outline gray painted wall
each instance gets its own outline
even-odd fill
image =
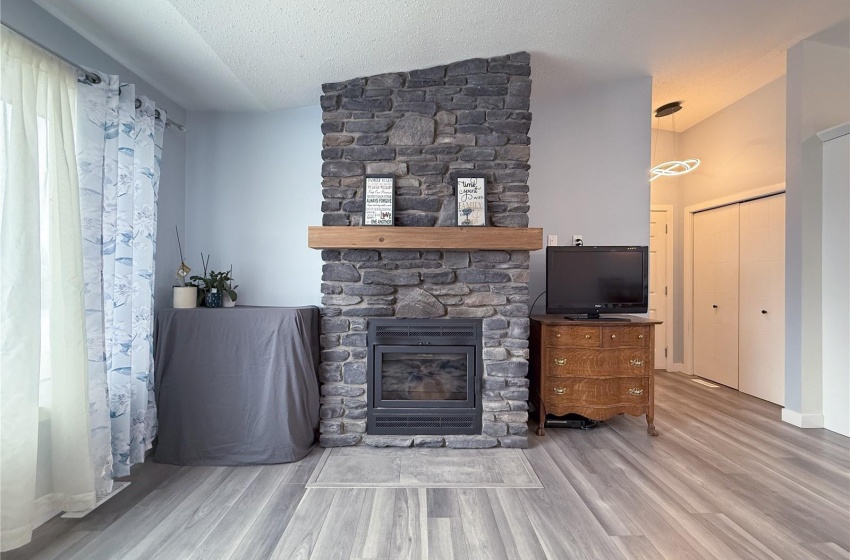
[[[119,75],[122,81],[135,83],[137,94],[147,96],[165,109],[172,120],[185,124],[186,118],[185,110],[91,43],[30,0],[3,0],[0,19],[23,34],[74,62],[103,72]],[[186,134],[168,127],[165,132],[159,194],[157,238],[158,242],[155,263],[155,308],[171,307],[171,287],[174,282],[174,273],[179,265],[179,257],[174,235],[175,225],[183,232],[185,221]]]
[[[201,250],[213,253],[211,264],[217,269],[234,264],[234,275],[240,286],[240,303],[258,305],[293,305],[318,304],[321,263],[319,252],[306,248],[306,227],[321,224],[321,192],[315,188],[321,183],[321,110],[317,106],[269,114],[190,113],[187,192],[187,235],[191,268],[199,271]],[[623,81],[562,98],[531,97],[534,118],[531,126],[530,227],[544,227],[544,234],[557,233],[560,244],[569,244],[573,233],[582,234],[586,244],[649,244],[649,202],[648,167],[650,155],[651,77]],[[545,250],[531,253],[531,298],[541,293],[545,285]],[[534,312],[543,313],[546,298],[541,298]]]
[[[584,245],[648,245],[650,200],[648,173],[650,157],[652,80],[649,76],[620,82],[558,98],[532,97],[531,108],[534,116],[531,129],[530,218],[529,227],[544,227],[544,244],[547,234],[557,234],[559,245],[571,245],[573,233],[583,235]],[[536,298],[545,288],[545,250],[531,253],[531,298]],[[532,312],[544,313],[545,295]]]
[[[238,285],[238,304],[282,307],[320,304],[321,252],[307,247],[307,225],[321,225],[322,181],[321,172],[322,158],[321,108],[315,106],[272,113],[225,113],[191,112],[188,124],[190,131],[187,156],[186,221],[186,238],[187,262],[195,274],[202,274],[200,252],[211,253],[210,266],[219,271],[233,265],[233,275]]]

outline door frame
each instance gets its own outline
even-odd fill
[[[674,283],[674,269],[673,262],[674,258],[673,247],[673,241],[675,229],[673,217],[674,215],[674,205],[651,205],[650,211],[665,212],[668,229],[666,233],[665,249],[666,253],[666,263],[665,278],[667,290],[664,320],[667,326],[665,343],[667,351],[664,370],[668,371],[673,371],[673,367],[674,317],[673,302],[675,298]]]
[[[685,207],[683,227],[684,239],[683,247],[684,257],[684,278],[683,282],[684,298],[684,307],[683,311],[684,319],[684,374],[693,375],[693,226],[694,213],[766,197],[786,192],[785,182],[775,184],[697,203]]]

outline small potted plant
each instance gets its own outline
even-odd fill
[[[235,289],[239,286],[233,286],[229,271],[217,272],[208,268],[210,254],[205,258],[201,252],[204,276],[193,276],[189,279],[194,282],[200,292],[198,297],[199,301],[203,296],[203,302],[206,307],[213,308],[220,308],[224,303],[224,293],[235,304],[237,297]],[[226,305],[229,307],[233,305]]]
[[[186,277],[191,270],[185,263],[179,238],[179,231],[177,231],[177,239],[181,260],[181,264],[176,273],[178,283],[173,288],[173,308],[194,308],[197,306],[198,292],[197,286],[186,282]]]

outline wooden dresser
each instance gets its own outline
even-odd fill
[[[615,321],[583,320],[569,320],[560,315],[539,315],[531,317],[530,354],[530,397],[537,407],[539,418],[538,436],[544,436],[545,414],[563,415],[573,413],[597,420],[604,420],[623,413],[637,416],[645,414],[650,435],[657,436],[654,424],[654,325],[661,322],[635,317]]]

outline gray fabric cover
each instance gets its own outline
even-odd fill
[[[317,307],[275,308],[237,306],[233,308],[164,309],[157,312],[155,334],[155,370],[159,431],[154,457],[156,462],[184,465],[237,465],[293,462],[305,457],[314,442],[319,420],[319,389],[317,375],[319,359],[319,313]]]

